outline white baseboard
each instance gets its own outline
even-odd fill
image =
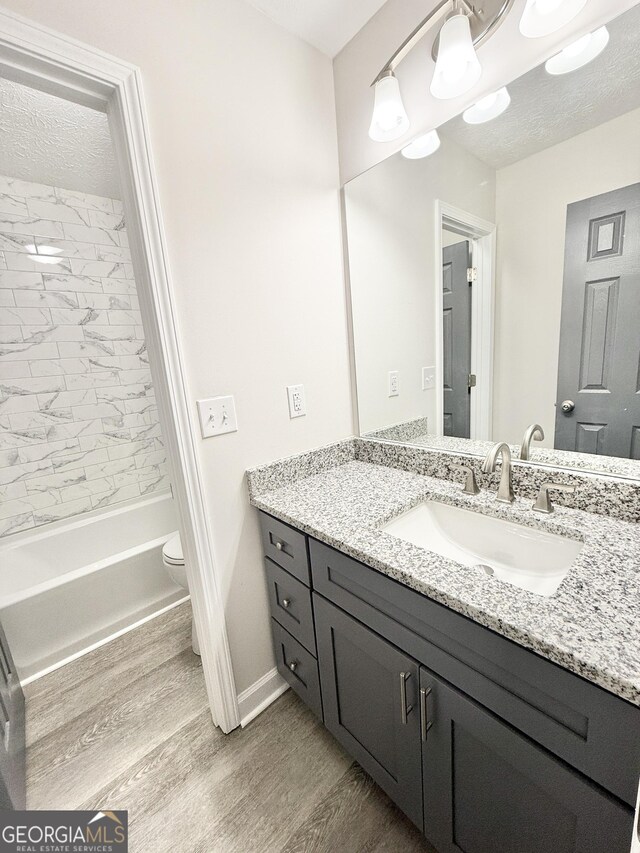
[[[276,668],[274,668],[237,696],[241,728],[244,727],[263,711],[288,689],[289,685],[280,676]]]

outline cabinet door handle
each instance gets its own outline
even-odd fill
[[[285,609],[289,609],[289,608],[291,604],[291,600],[287,598],[283,598],[281,604],[282,602],[282,607]]]
[[[406,726],[408,714],[412,711],[413,706],[407,704],[406,682],[411,677],[411,673],[401,672],[400,675],[400,685],[401,719],[402,724]]]
[[[298,663],[297,661],[293,661],[288,664],[288,668],[289,668],[291,672],[295,673],[298,667]]]
[[[428,720],[428,716],[427,701],[428,697],[432,692],[432,688],[420,688],[420,710],[421,732],[421,741],[427,743],[428,732],[432,725],[432,722]]]

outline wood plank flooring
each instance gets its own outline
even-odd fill
[[[341,853],[435,853],[417,831],[290,690],[246,728],[226,736],[212,726],[199,659],[190,649],[190,607],[186,603],[27,687],[28,801],[29,808],[104,808],[129,810],[130,853]]]

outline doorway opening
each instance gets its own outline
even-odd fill
[[[106,114],[121,184],[122,202],[147,347],[153,369],[153,380],[159,418],[168,459],[168,475],[176,505],[190,591],[202,655],[203,669],[211,713],[215,724],[227,733],[239,725],[239,714],[226,628],[223,597],[217,577],[196,444],[196,434],[185,384],[183,359],[177,328],[173,290],[152,158],[140,72],[136,67],[28,21],[10,12],[0,11],[0,77]]]
[[[436,414],[434,434],[468,438],[490,439],[492,434],[493,317],[496,225],[440,200],[435,201],[435,267],[436,297],[435,320],[436,362]],[[453,291],[451,275],[463,279]]]

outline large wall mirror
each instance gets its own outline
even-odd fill
[[[437,129],[440,145],[429,155],[413,160],[398,153],[348,183],[344,188],[360,431],[363,435],[481,454],[497,439],[513,445],[514,453],[530,460],[640,478],[640,59],[640,4],[607,25],[609,41],[595,60],[562,75],[542,66],[513,81],[472,115],[459,116]],[[530,453],[520,451],[526,430],[535,423],[542,429],[529,431]],[[509,97],[508,107],[492,120],[477,122],[502,109]]]

